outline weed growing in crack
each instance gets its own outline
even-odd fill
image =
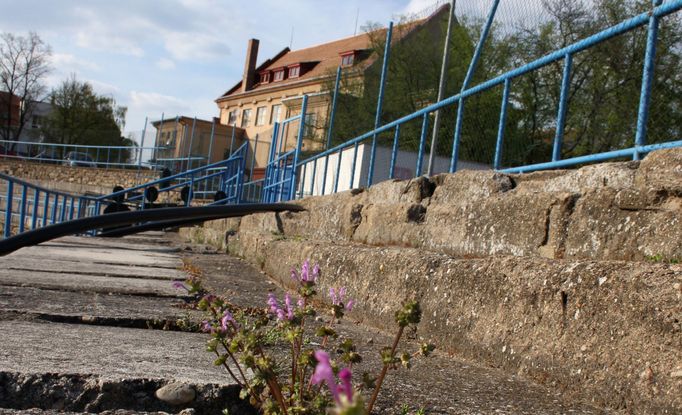
[[[247,400],[263,414],[269,415],[320,414],[355,415],[370,414],[389,370],[410,367],[413,356],[429,356],[435,347],[424,343],[418,351],[411,353],[397,350],[406,327],[418,325],[422,316],[418,301],[408,301],[394,314],[398,329],[391,346],[381,349],[380,355],[383,366],[378,376],[363,372],[360,380],[353,381],[353,365],[363,361],[351,338],[342,338],[334,327],[353,306],[354,302],[344,287],[333,288],[328,291],[330,307],[315,305],[312,300],[317,293],[317,282],[321,275],[320,268],[306,260],[300,270],[292,269],[291,276],[297,286],[297,297],[287,293],[281,300],[270,292],[264,309],[242,309],[234,306],[225,299],[205,292],[201,285],[200,271],[186,262],[185,269],[191,276],[183,283],[173,283],[177,288],[186,290],[191,295],[198,294],[196,308],[205,312],[207,317],[201,326],[202,331],[211,334],[206,349],[215,356],[214,364],[222,367],[241,388],[240,398]],[[278,360],[268,350],[268,346],[285,343],[288,353],[286,358]],[[318,314],[327,317],[316,318],[324,324],[312,324]],[[371,392],[367,401],[365,392]]]

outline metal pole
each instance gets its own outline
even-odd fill
[[[395,127],[394,139],[391,156],[389,171],[389,179],[394,179],[394,172],[398,154],[398,142],[400,134],[400,124]]]
[[[415,177],[421,176],[422,172],[422,166],[424,154],[427,132],[428,134],[429,113],[423,115],[422,129],[420,139],[420,143],[417,162],[416,167]]]
[[[565,120],[567,109],[568,94],[570,86],[570,78],[572,63],[572,54],[567,54],[565,58],[563,75],[557,119],[557,124],[552,156],[552,161],[558,161],[561,157],[561,151],[565,125]]]
[[[196,115],[193,119],[191,132],[189,146],[187,158],[186,170],[190,170],[192,168],[191,165],[192,150],[194,138],[196,122],[197,118],[196,119]]]
[[[656,44],[659,20],[652,12],[649,23],[646,49],[645,53],[643,74],[638,114],[636,135],[635,140],[635,147],[646,145],[646,136],[652,85],[655,64]],[[656,7],[662,4],[663,0],[652,0],[652,7]],[[633,158],[636,160],[640,159],[639,151],[635,151]]]
[[[205,164],[211,164],[212,152],[213,145],[214,141],[215,127],[215,118],[213,118],[211,128],[211,133],[207,158],[207,163]]]
[[[231,138],[229,153],[230,157],[232,155],[235,139],[235,129],[236,123],[234,123],[232,127]]]
[[[295,192],[296,180],[297,176],[296,171],[300,153],[302,148],[303,139],[305,127],[305,120],[307,108],[308,96],[304,95],[302,100],[301,117],[298,134],[296,148],[294,154],[294,158],[292,168],[290,189],[289,190],[289,200],[293,200],[295,196]]]
[[[249,177],[249,181],[253,181],[253,173],[256,155],[257,153],[257,147],[259,139],[259,134],[256,134],[255,138],[254,147],[251,164]]]
[[[388,27],[383,61],[377,106],[374,129],[376,130],[380,126],[385,85],[386,77],[390,55],[390,46],[392,38],[393,22],[390,22]],[[371,186],[373,177],[374,164],[377,140],[377,134],[375,133],[372,137],[372,142],[368,172],[367,181],[367,187]],[[357,145],[356,143],[355,152],[357,155]],[[351,181],[351,189],[353,185]]]
[[[143,128],[141,139],[141,140],[138,163],[138,170],[140,169],[142,161],[142,153],[143,153],[145,137],[148,120],[148,117],[145,117],[144,130]]]
[[[463,83],[461,91],[463,92],[467,89],[482,52],[483,46],[487,38],[499,4],[499,0],[494,0],[482,33],[476,48]],[[458,104],[458,109],[454,136],[453,141],[453,147],[449,172],[452,173],[456,172],[458,159],[464,108],[464,98],[460,98]]]
[[[439,102],[444,99],[447,76],[447,69],[449,62],[449,45],[455,13],[455,6],[456,0],[451,0],[450,5],[450,11],[445,39],[443,57],[438,91],[437,102]],[[436,152],[438,137],[438,132],[440,125],[440,116],[441,112],[439,108],[435,113],[434,125],[433,126],[432,140],[429,157],[427,171],[427,176],[432,176],[434,173]]]
[[[5,216],[4,237],[7,238],[11,236],[11,229],[13,197],[13,181],[7,181],[6,203]]]
[[[162,112],[161,118],[160,125],[157,130],[157,133],[155,143],[155,147],[153,151],[153,158],[156,162],[158,156],[157,151],[158,146],[159,148],[159,137],[162,137],[162,132],[164,120],[164,113]],[[176,119],[176,124],[177,122],[177,117]]]
[[[337,104],[337,100],[340,83],[342,68],[339,66],[337,69],[334,92],[332,101],[332,105],[329,122],[329,126],[327,136],[327,144],[326,149],[329,149],[331,147],[332,135]]]
[[[511,82],[509,78],[505,80],[504,89],[501,107],[500,118],[499,122],[497,139],[493,167],[495,170],[499,170],[501,164],[503,143],[504,133],[504,129],[506,122],[508,101],[509,101],[510,86]]]

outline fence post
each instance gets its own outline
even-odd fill
[[[387,33],[381,75],[375,120],[374,129],[379,128],[381,121],[382,109],[386,78],[390,53],[390,46],[392,38],[393,22],[391,21],[388,28]],[[370,157],[367,180],[367,185],[368,187],[372,185],[373,174],[377,140],[377,135],[375,132],[372,137],[372,143]],[[357,145],[356,143],[355,152],[357,155]],[[351,188],[354,186],[351,180]],[[355,165],[355,159],[353,164]]]
[[[327,150],[331,147],[332,135],[337,104],[337,99],[340,85],[340,81],[342,70],[341,65],[337,69],[335,84],[334,93],[333,95],[331,111],[329,119],[329,125],[327,135],[327,144],[325,149]]]
[[[481,55],[484,43],[487,38],[499,4],[499,0],[495,0],[487,17],[485,25],[471,61],[464,80],[461,91],[463,92],[467,89]],[[449,172],[454,173],[457,169],[457,165],[459,154],[459,150],[463,118],[464,104],[464,98],[458,100],[458,107],[457,116],[453,141],[453,146]]]
[[[7,238],[11,236],[12,209],[13,199],[13,182],[8,180],[7,182],[6,205],[5,216],[4,237]]]
[[[192,154],[192,150],[194,138],[196,123],[197,117],[196,119],[196,115],[193,119],[191,132],[188,152],[186,165],[185,170],[189,170],[192,168],[191,163]]]
[[[256,134],[255,138],[254,147],[251,163],[250,170],[249,181],[253,181],[253,173],[255,162],[256,155],[259,138],[259,134]]]
[[[504,132],[506,121],[510,89],[511,80],[507,78],[504,83],[504,89],[501,107],[495,153],[493,166],[494,170],[498,170],[500,168],[502,155]]]
[[[34,188],[34,203],[32,212],[32,216],[31,229],[36,229],[37,223],[39,205],[39,201],[40,191],[38,188]]]
[[[648,119],[654,69],[655,65],[656,43],[658,30],[659,20],[652,12],[649,19],[647,41],[645,54],[640,97],[635,142],[635,150],[632,158],[639,161],[640,155],[637,148],[646,144],[647,125]],[[662,4],[663,0],[652,0],[652,7],[656,7]]]
[[[425,149],[426,135],[427,137],[429,122],[429,114],[425,113],[423,116],[422,130],[421,131],[420,142],[418,156],[416,168],[415,177],[421,176],[422,172],[422,166]]]
[[[206,165],[207,165],[211,164],[212,150],[214,141],[215,127],[215,118],[212,119],[211,129],[211,133],[210,137],[209,146]]]
[[[561,157],[561,151],[565,125],[565,120],[568,102],[568,94],[570,86],[570,78],[572,66],[572,54],[566,54],[565,58],[563,75],[561,88],[559,105],[557,119],[557,125],[553,148],[552,161],[558,161]]]
[[[300,153],[302,148],[303,138],[304,135],[308,96],[304,94],[302,101],[301,112],[301,116],[297,138],[297,142],[296,147],[294,154],[294,158],[292,166],[291,181],[289,192],[289,200],[293,200],[295,196],[295,191],[297,175],[296,171]]]
[[[142,132],[141,141],[138,158],[138,171],[140,170],[142,161],[142,153],[143,153],[145,137],[148,120],[147,116],[145,119],[144,128]]]
[[[395,129],[393,147],[392,146],[391,160],[389,170],[389,179],[393,179],[394,175],[395,165],[397,161],[398,151],[398,142],[400,134],[400,125],[397,125]]]
[[[23,184],[22,186],[22,190],[20,206],[20,212],[19,216],[20,218],[19,229],[19,233],[23,233],[25,228],[26,207],[27,199],[27,194],[28,190],[27,185]]]

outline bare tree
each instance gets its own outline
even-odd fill
[[[5,118],[6,122],[0,124],[0,138],[6,140],[17,141],[25,125],[30,118],[35,102],[43,98],[46,90],[43,80],[51,70],[49,60],[51,53],[51,48],[41,40],[35,32],[30,32],[27,37],[6,33],[0,34],[0,89],[8,94],[5,102],[0,102],[0,109],[3,113],[0,118]],[[19,106],[18,118],[12,114],[12,100],[18,100]]]

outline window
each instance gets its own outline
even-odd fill
[[[342,55],[342,60],[341,65],[345,67],[348,66],[352,66],[354,62],[354,53],[352,53],[348,54]]]
[[[289,78],[295,78],[299,77],[300,71],[300,66],[296,65],[298,66],[293,66],[289,68]]]
[[[244,128],[248,127],[250,122],[251,114],[252,110],[250,109],[245,109],[244,111],[243,109],[242,116],[241,127]]]
[[[277,82],[278,81],[282,81],[284,78],[284,69],[274,70],[274,76],[273,81]]]
[[[236,109],[234,110],[229,112],[228,117],[228,125],[236,125],[238,114],[238,110]]]
[[[278,122],[280,121],[281,109],[281,104],[276,104],[272,106],[270,121],[270,124],[273,124],[274,122]]]
[[[40,116],[36,115],[32,116],[32,121],[31,128],[39,128],[41,123]]]
[[[263,107],[259,107],[257,108],[256,121],[256,126],[260,126],[265,124],[266,108],[264,105]]]
[[[264,72],[260,74],[260,82],[263,83],[269,83],[270,79],[270,73],[268,72]]]

